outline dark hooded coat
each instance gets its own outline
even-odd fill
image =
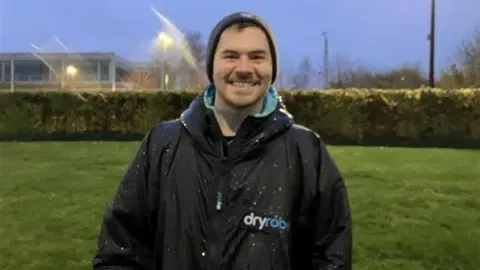
[[[234,140],[229,145],[225,142],[211,107],[211,90],[197,97],[179,119],[158,124],[146,135],[133,161],[126,172],[116,195],[104,218],[93,263],[93,269],[139,270],[159,270],[272,269],[276,270],[291,269],[325,269],[352,270],[351,254],[352,250],[351,219],[345,184],[324,143],[316,133],[294,123],[292,117],[278,100],[275,91],[271,89],[264,105],[271,108],[261,115],[248,117],[242,124]]]

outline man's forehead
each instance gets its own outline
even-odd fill
[[[255,27],[248,28],[242,29],[231,28],[227,29],[222,33],[218,44],[217,51],[227,50],[234,51],[256,51],[258,52],[263,51],[268,53],[270,50],[267,37],[265,33],[259,28]]]

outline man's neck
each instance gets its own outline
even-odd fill
[[[251,107],[239,110],[232,108],[223,102],[220,98],[215,98],[215,114],[217,121],[224,136],[235,136],[241,124],[249,115],[253,115],[262,111],[262,102]]]

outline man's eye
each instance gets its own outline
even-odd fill
[[[265,59],[265,57],[261,55],[254,55],[256,56],[252,56],[251,59],[254,60],[261,60]]]

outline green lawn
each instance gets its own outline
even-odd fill
[[[448,270],[463,269],[480,270],[480,151],[424,149],[369,148],[365,147],[329,147],[346,179],[350,194],[354,222],[355,268],[360,270],[385,269],[393,270],[442,269]],[[122,174],[137,148],[138,143],[104,142],[51,142],[45,143],[0,143],[0,269],[5,270],[89,269],[102,216],[107,205],[116,189]]]

